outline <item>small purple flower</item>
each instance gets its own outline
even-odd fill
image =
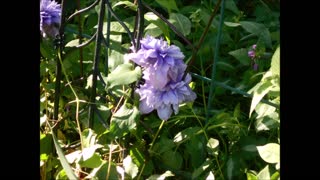
[[[248,50],[248,56],[252,59],[254,59],[256,54],[255,55],[255,51],[254,50],[250,50],[249,52]]]
[[[259,66],[258,65],[257,63],[254,63],[253,68],[254,71],[257,71]]]
[[[255,43],[253,46],[252,44],[252,49],[255,50],[257,45]]]
[[[61,13],[61,8],[60,4],[57,4],[57,2],[49,0],[41,0],[40,5],[40,30],[43,37],[55,37],[59,32],[60,21]]]
[[[186,102],[191,102],[196,99],[196,95],[191,89],[188,84],[191,82],[191,77],[188,73],[184,81],[174,82],[168,84],[161,90],[154,87],[148,81],[142,86],[135,91],[140,95],[140,104],[139,108],[142,114],[146,114],[156,109],[159,117],[163,120],[168,120],[172,114],[173,111],[176,115],[179,111],[179,104]]]
[[[255,51],[257,46],[255,43],[253,46],[252,44],[251,50],[248,51],[248,56],[252,59],[254,59],[256,56],[256,52]]]

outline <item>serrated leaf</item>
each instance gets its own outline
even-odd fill
[[[276,163],[280,162],[280,145],[276,143],[269,143],[263,146],[257,146],[257,147],[259,154],[263,160],[269,163]]]
[[[138,66],[134,68],[132,64],[130,63],[126,63],[118,66],[115,70],[111,72],[107,78],[107,88],[111,88],[118,85],[127,85],[136,81],[141,77],[141,68]]]
[[[131,176],[132,179],[135,178],[138,173],[139,169],[138,171],[138,167],[137,165],[133,163],[131,156],[128,155],[123,161],[123,165],[126,173]]]
[[[166,172],[160,175],[156,174],[155,175],[151,175],[151,176],[146,179],[148,180],[163,180],[167,177],[170,177],[175,175],[170,171],[166,171]]]
[[[180,143],[182,141],[195,135],[195,133],[199,131],[200,129],[201,131],[201,128],[196,126],[197,127],[190,127],[186,129],[183,130],[175,135],[174,140],[175,143]]]
[[[234,57],[238,60],[239,60],[241,64],[246,65],[246,66],[250,64],[251,60],[248,56],[248,51],[244,48],[240,48],[242,49],[233,50],[235,51],[230,51],[228,54],[232,55]]]
[[[136,107],[129,104],[123,104],[119,110],[115,113],[111,119],[110,132],[111,133],[116,137],[122,137],[123,135],[136,128],[136,123],[138,120],[140,115],[139,111]]]
[[[190,34],[191,30],[191,21],[185,16],[181,14],[177,13],[171,13],[169,17],[169,21],[178,29],[176,30],[180,31],[184,36],[188,36],[186,35]]]
[[[163,7],[167,9],[170,14],[171,10],[174,10],[179,11],[179,10],[176,4],[175,0],[157,0],[155,1]]]
[[[271,69],[270,67],[272,74],[273,75],[280,75],[280,47],[278,47],[273,55],[271,63]]]
[[[120,5],[125,5],[131,9],[131,10],[136,11],[137,9],[137,5],[136,5],[133,3],[129,1],[120,1],[116,3],[111,7],[114,8]]]
[[[269,165],[266,166],[266,167],[259,172],[257,176],[258,180],[270,180],[270,176]]]

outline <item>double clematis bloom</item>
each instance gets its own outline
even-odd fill
[[[53,38],[57,36],[59,33],[59,29],[61,22],[60,23],[61,11],[61,5],[54,1],[48,0],[41,0],[40,5],[40,30],[43,37],[49,37]]]
[[[173,111],[176,115],[179,111],[179,104],[186,102],[190,102],[196,100],[196,94],[191,89],[188,84],[191,82],[191,77],[188,73],[184,80],[183,78],[187,65],[183,62],[184,56],[178,47],[174,45],[168,45],[166,41],[149,36],[147,37],[141,40],[141,49],[137,52],[128,54],[124,57],[131,60],[143,68],[143,79],[145,79],[145,84],[135,91],[140,95],[140,104],[139,109],[142,114],[146,114],[156,109],[159,117],[163,120],[169,119]]]

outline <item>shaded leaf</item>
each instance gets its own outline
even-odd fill
[[[181,14],[177,13],[171,13],[170,16],[169,20],[177,29],[179,31],[185,36],[189,34],[190,34],[191,28],[191,23],[189,19],[185,16]]]
[[[211,160],[206,161],[199,167],[193,171],[191,179],[192,177],[192,179],[196,179],[203,173],[204,173],[213,161],[213,159],[209,159]]]
[[[148,13],[144,14],[144,18],[151,23],[155,24],[163,33],[165,37],[169,37],[169,30],[167,25],[156,15],[152,12],[146,12]],[[170,44],[169,41],[168,43]]]
[[[225,21],[224,23],[226,26],[233,27],[241,26],[241,24],[239,23],[229,22]]]
[[[182,141],[195,135],[195,133],[199,131],[200,129],[201,131],[201,128],[196,126],[197,127],[190,127],[186,129],[185,129],[180,132],[176,134],[173,141],[176,143],[180,143]]]
[[[182,165],[182,161],[183,161],[182,157],[179,152],[175,152],[170,150],[170,151],[165,152],[167,153],[162,154],[161,159],[162,162],[167,166],[174,169],[180,169]]]
[[[163,7],[167,9],[170,14],[171,10],[174,10],[179,11],[179,10],[176,4],[175,0],[157,0],[155,1]]]
[[[232,55],[234,57],[238,60],[239,60],[241,64],[246,65],[246,66],[250,64],[251,60],[248,56],[248,51],[244,48],[240,48],[242,49],[233,50],[235,51],[230,51],[228,54]]]
[[[123,104],[119,110],[115,113],[111,119],[110,131],[114,136],[119,138],[123,136],[123,135],[136,128],[136,123],[139,118],[139,111],[136,107],[129,104]]]

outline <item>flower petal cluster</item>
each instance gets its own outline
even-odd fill
[[[191,79],[190,74],[187,74],[185,78],[183,79],[184,74],[187,67],[183,60],[185,57],[178,47],[174,45],[168,45],[168,43],[162,39],[158,39],[151,36],[147,36],[141,40],[141,48],[139,51],[125,55],[125,58],[131,60],[143,68],[143,79],[145,80],[145,84],[141,86],[136,91],[140,96],[140,104],[139,108],[142,114],[147,114],[154,110],[157,110],[158,116],[163,120],[168,120],[174,111],[176,115],[179,111],[179,104],[186,102],[190,102],[196,100],[196,95],[189,86]]]
[[[61,5],[54,1],[48,0],[41,0],[40,5],[40,30],[43,37],[51,37],[53,38],[57,36],[59,32],[61,12]]]

